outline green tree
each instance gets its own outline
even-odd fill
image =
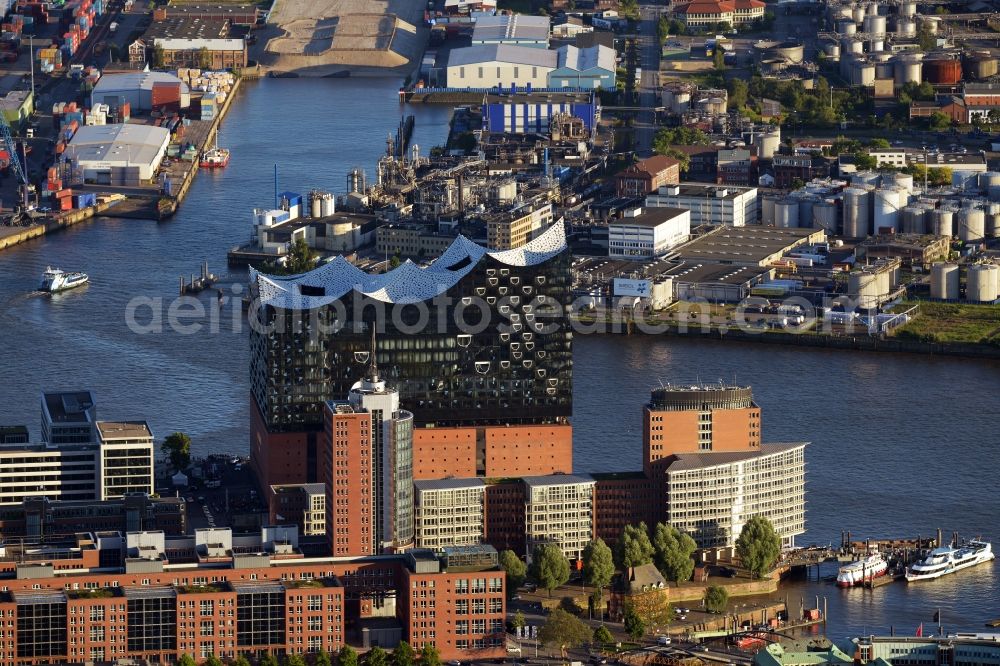
[[[582,554],[583,564],[583,576],[588,585],[598,588],[604,588],[611,582],[615,569],[613,555],[611,550],[602,539],[598,537],[589,543],[585,548]]]
[[[630,568],[653,562],[654,549],[648,534],[648,529],[644,521],[638,524],[626,526],[621,537],[618,542],[618,563],[623,568]]]
[[[524,583],[527,572],[527,565],[513,551],[508,549],[501,552],[499,556],[499,563],[502,569],[506,572],[507,582],[507,590],[508,596],[513,597],[520,586]]]
[[[169,458],[172,468],[178,471],[182,471],[190,465],[191,459],[191,438],[182,432],[174,432],[165,439],[161,445],[161,452]]]
[[[891,148],[890,142],[884,138],[878,137],[870,140],[867,145],[872,150],[887,150]]]
[[[705,608],[708,612],[720,614],[726,611],[728,603],[729,595],[726,589],[720,586],[709,586],[706,591],[703,600]]]
[[[165,53],[163,47],[157,44],[151,49],[151,63],[154,68],[161,68],[165,66]]]
[[[313,659],[313,666],[333,666],[333,660],[330,655],[326,650],[321,648],[315,655]]]
[[[751,517],[743,527],[735,545],[735,551],[743,566],[749,570],[754,577],[762,577],[769,572],[777,561],[781,551],[781,540],[770,521],[764,516],[756,515]]]
[[[337,654],[337,666],[358,666],[359,659],[358,654],[354,649],[347,645],[344,645]]]
[[[400,255],[396,254],[391,257],[389,263],[389,268],[394,269],[398,267],[401,263]]]
[[[731,110],[741,110],[745,108],[747,104],[749,92],[749,87],[746,81],[739,79],[732,79],[727,83],[728,95],[728,108]]]
[[[285,655],[283,662],[284,666],[306,666],[306,662],[302,655],[294,653],[290,653]]]
[[[258,666],[279,666],[278,659],[272,654],[268,653],[261,658],[258,663]]]
[[[518,610],[512,619],[511,623],[516,632],[526,625],[526,619],[522,611]]]
[[[676,159],[679,163],[679,170],[685,174],[689,171],[691,163],[691,158],[689,154],[675,147],[670,147],[661,154]]]
[[[608,644],[614,642],[613,636],[609,630],[603,624],[594,630],[593,635],[593,642],[599,644]]]
[[[316,258],[314,253],[305,239],[300,237],[295,240],[286,258],[283,271],[286,274],[293,275],[308,272],[314,268]]]
[[[931,167],[928,171],[928,183],[935,186],[945,186],[950,185],[953,181],[953,170],[949,167]]]
[[[940,131],[947,129],[951,126],[951,119],[945,114],[941,112],[933,112],[929,118],[929,125],[932,130]]]
[[[638,20],[640,16],[639,11],[639,5],[637,0],[621,0],[619,3],[619,15],[629,20]]]
[[[550,598],[553,590],[561,586],[569,580],[570,570],[568,561],[557,545],[550,543],[537,545],[533,551],[530,575],[539,585],[547,590]]]
[[[232,662],[232,666],[251,666],[249,660],[243,655],[238,655]]]
[[[920,50],[924,52],[933,50],[937,46],[937,42],[936,38],[924,24],[918,31],[917,37]]]
[[[420,660],[421,666],[441,666],[442,664],[441,658],[437,649],[433,644],[425,643],[420,654]]]
[[[206,659],[203,666],[223,666],[223,662],[218,657],[211,653]]]
[[[663,151],[673,145],[707,145],[711,143],[710,137],[702,131],[696,128],[691,128],[684,126],[670,128],[661,128],[654,137],[654,149],[663,155]]]
[[[198,53],[198,63],[199,68],[204,69],[211,69],[212,65],[212,58],[210,53],[207,47],[202,47]]]
[[[716,71],[725,71],[724,50],[717,44],[713,51],[713,66]]]
[[[538,631],[538,640],[545,646],[559,646],[561,655],[565,658],[567,649],[577,647],[587,642],[591,637],[591,633],[587,625],[578,618],[562,609],[556,608],[549,615],[545,623]]]
[[[657,567],[666,578],[677,583],[686,581],[690,579],[694,569],[694,560],[691,558],[698,546],[690,536],[667,524],[659,523],[655,526],[653,542]]]
[[[408,642],[401,640],[392,653],[390,661],[391,666],[413,666],[416,657],[415,652]]]
[[[367,654],[365,660],[365,666],[388,666],[388,656],[384,649],[378,646],[374,646]]]
[[[872,170],[877,168],[878,164],[876,159],[867,153],[863,152],[855,154],[854,161],[855,165],[858,170]]]
[[[641,617],[640,617],[632,603],[628,603],[625,608],[624,615],[624,627],[627,634],[631,637],[636,640],[640,639],[646,632],[646,626]]]
[[[183,652],[177,660],[176,665],[179,666],[196,666],[196,662],[193,657]]]

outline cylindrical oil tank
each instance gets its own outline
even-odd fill
[[[691,101],[691,93],[688,91],[676,91],[673,95],[671,109],[678,114],[683,114],[689,110]]]
[[[843,236],[850,238],[864,238],[870,233],[870,211],[871,193],[865,189],[853,187],[843,190]]]
[[[795,228],[799,226],[799,213],[800,209],[798,200],[791,198],[785,198],[775,202],[775,227],[782,228]]]
[[[857,23],[852,19],[841,19],[843,20],[838,20],[836,24],[837,32],[842,35],[852,35],[857,33]]]
[[[855,23],[862,23],[866,15],[865,6],[860,4],[855,6],[853,10],[852,17]]]
[[[902,233],[918,234],[922,234],[926,233],[926,209],[919,206],[909,206],[902,209],[901,226]]]
[[[764,226],[775,226],[775,203],[781,197],[771,194],[764,194],[761,199],[761,224]]]
[[[881,175],[878,172],[872,171],[859,171],[851,175],[851,185],[878,185],[881,179]]]
[[[954,233],[954,212],[950,209],[942,208],[940,209],[932,210],[930,214],[930,230],[933,235],[951,237]]]
[[[836,60],[839,59],[841,51],[839,43],[834,42],[826,42],[823,46],[823,50],[828,59]]]
[[[880,289],[878,276],[875,272],[857,270],[850,273],[848,277],[848,294],[851,298],[855,299],[861,309],[875,309],[879,304]]]
[[[875,16],[879,15],[879,5],[873,2],[866,5],[865,10],[866,8],[866,16]]]
[[[901,38],[912,38],[916,36],[917,28],[915,19],[908,17],[899,17],[896,21],[896,35]]]
[[[916,14],[917,4],[911,0],[904,0],[899,6],[899,15],[903,17],[914,17]]]
[[[880,39],[873,39],[868,41],[868,51],[871,53],[878,53],[883,52],[885,47],[884,40]]]
[[[754,136],[754,144],[758,149],[758,156],[765,159],[771,159],[780,146],[780,131],[772,131],[770,132],[763,132]]]
[[[875,78],[875,65],[869,62],[863,60],[859,60],[852,63],[850,72],[850,80],[852,85],[865,86],[874,86]]]
[[[895,63],[890,60],[892,59],[882,59],[881,56],[889,56],[889,53],[883,53],[876,57],[875,66],[875,73],[876,79],[893,79],[895,75]]]
[[[873,229],[876,234],[888,231],[895,232],[899,230],[899,212],[903,205],[901,191],[891,187],[883,187],[875,190],[874,195],[874,206]]]
[[[1000,214],[990,213],[986,213],[985,220],[985,238],[997,238],[1000,234]]]
[[[333,194],[328,192],[323,192],[320,197],[321,201],[321,213],[323,217],[333,216],[335,213],[335,198]]]
[[[958,300],[960,295],[959,274],[959,268],[956,264],[940,262],[937,262],[932,265],[930,292],[931,298],[943,300]]]
[[[967,242],[978,241],[984,238],[985,234],[985,214],[983,210],[971,208],[963,208],[956,212],[954,219],[955,231],[960,240]]]
[[[842,52],[845,52],[857,55],[862,55],[864,52],[864,41],[856,38],[845,38],[842,42]]]
[[[880,302],[884,300],[891,290],[895,269],[883,269],[876,272],[878,295],[880,298]]]
[[[310,215],[313,218],[318,218],[322,217],[322,206],[319,191],[313,191],[309,193]]]
[[[989,171],[978,174],[978,186],[980,190],[988,193],[991,187],[1000,186],[1000,172]]]
[[[812,228],[814,221],[813,209],[818,200],[812,195],[797,197],[799,204],[799,209],[798,222],[797,226],[805,228]]]
[[[969,266],[967,274],[966,293],[966,300],[976,302],[995,302],[1000,295],[1000,266],[992,264],[974,264]]]
[[[963,72],[966,79],[978,80],[988,78],[998,73],[998,63],[997,58],[993,56],[988,52],[981,51],[966,54],[963,59]]]
[[[865,16],[863,24],[864,28],[863,32],[878,35],[884,35],[886,32],[886,17],[875,15]]]
[[[901,54],[896,56],[894,64],[894,80],[897,86],[899,86],[909,83],[914,83],[919,84],[922,80],[922,55],[915,53],[913,54]]]
[[[962,75],[961,61],[954,57],[942,54],[938,54],[923,58],[923,79],[933,84],[952,85],[956,84],[961,81]]]
[[[890,184],[903,189],[908,193],[912,193],[914,188],[914,180],[912,175],[900,172],[897,172],[889,174],[884,174],[882,181],[885,184]]]
[[[817,201],[813,207],[813,228],[821,229],[825,230],[828,235],[836,235],[838,232],[838,208],[836,202],[831,200]]]
[[[935,16],[929,16],[923,15],[918,18],[918,22],[921,28],[925,30],[932,35],[936,35],[939,30],[940,18]]]

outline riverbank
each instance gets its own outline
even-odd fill
[[[637,324],[618,320],[602,322],[590,318],[573,315],[573,322],[580,325],[579,332],[609,335],[641,335],[690,338],[749,343],[755,343],[834,350],[904,353],[928,355],[1000,360],[1000,347],[983,344],[951,342],[933,342],[891,337],[885,338],[863,335],[838,335],[810,332],[794,333],[771,329],[750,331],[697,324],[693,324],[683,328],[672,322],[658,322],[654,324]]]

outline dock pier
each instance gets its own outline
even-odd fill
[[[185,283],[185,278],[183,275],[179,277],[179,294],[181,296],[199,293],[213,286],[218,280],[218,276],[209,272],[207,261],[203,263],[200,276],[192,274],[190,278],[190,283]]]

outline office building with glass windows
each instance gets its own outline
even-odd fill
[[[308,273],[291,278],[276,278],[252,271],[251,342],[251,461],[261,486],[317,481],[326,401],[343,399],[364,376],[371,356],[371,328],[377,331],[376,361],[382,377],[399,391],[399,407],[413,414],[413,478],[528,476],[571,471],[572,335],[568,320],[571,281],[564,227],[560,222],[518,249],[492,252],[460,236],[443,255],[426,268],[407,262],[384,274],[366,274],[341,257]]]

